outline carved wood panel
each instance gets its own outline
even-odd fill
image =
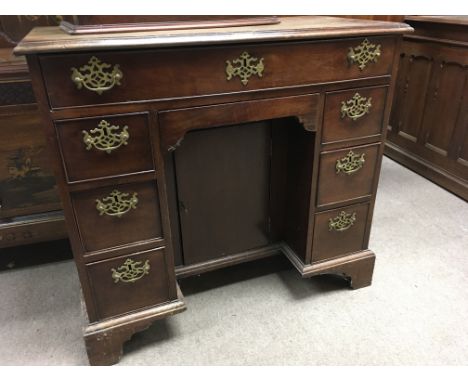
[[[425,97],[429,83],[433,62],[432,58],[424,55],[402,53],[400,61],[400,69],[397,82],[397,88],[395,93],[394,104],[390,123],[394,132],[398,134],[405,139],[413,142],[417,142],[421,127],[421,123],[424,111],[425,103]]]
[[[422,130],[423,135],[421,140],[425,147],[443,156],[447,156],[451,146],[459,146],[461,142],[454,141],[453,137],[457,122],[460,116],[466,79],[466,69],[462,64],[442,60],[435,63],[432,78],[432,82],[426,98],[426,110],[423,121]]]

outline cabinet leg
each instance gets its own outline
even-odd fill
[[[123,344],[131,338],[136,333],[145,330],[155,321],[184,311],[186,308],[182,293],[177,285],[178,298],[171,302],[121,316],[90,324],[85,328],[84,337],[85,343],[90,365],[97,366],[104,366],[118,363],[123,354]]]
[[[374,267],[375,260],[375,256],[372,252],[372,255],[358,260],[349,262],[342,265],[338,267],[337,271],[349,280],[351,289],[357,289],[369,286],[371,285]]]
[[[136,333],[147,329],[155,319],[145,320],[102,330],[94,331],[86,330],[84,337],[89,362],[91,366],[106,366],[115,364],[119,362],[123,353],[123,344],[130,339]]]
[[[306,265],[301,262],[289,246],[284,245],[282,249],[284,254],[292,263],[304,278],[312,277],[317,275],[332,274],[340,275],[348,280],[352,289],[357,289],[371,285],[375,260],[375,255],[372,251],[368,249],[341,257],[318,263],[308,264]]]
[[[95,366],[104,366],[118,363],[122,355],[124,342],[131,338],[132,333],[123,333],[122,331],[112,330],[91,334],[85,334],[85,344],[90,365]]]
[[[139,321],[131,321],[121,325],[117,325],[103,329],[93,330],[96,325],[89,325],[85,332],[84,337],[89,362],[91,366],[106,366],[115,364],[119,362],[123,353],[123,344],[130,339],[134,334],[145,330],[156,320],[162,318],[157,316],[148,317]],[[185,310],[185,305],[179,306],[180,311]]]

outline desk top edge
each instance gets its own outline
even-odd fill
[[[424,23],[441,24],[445,24],[463,26],[468,26],[468,16],[458,15],[453,16],[405,16],[405,22],[414,23],[412,22]]]
[[[15,55],[23,55],[47,53],[56,53],[72,51],[85,51],[166,47],[243,43],[250,42],[268,42],[290,40],[312,40],[375,35],[398,35],[410,33],[414,30],[409,25],[402,23],[319,16],[289,16],[280,18],[280,24],[218,28],[164,31],[115,33],[80,35],[69,35],[58,27],[38,27],[33,29],[17,46],[14,50]]]

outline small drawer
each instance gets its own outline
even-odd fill
[[[96,310],[97,319],[102,319],[167,302],[173,298],[170,294],[169,280],[164,248],[146,251],[135,254],[87,264],[86,268]]]
[[[40,56],[42,71],[51,107],[55,108],[145,100],[190,97],[294,86],[379,76],[390,74],[395,46],[395,37],[370,37],[329,41],[249,44],[232,46],[136,50],[118,52],[82,53],[62,55],[58,54]],[[367,58],[357,53],[367,51]],[[368,57],[375,53],[375,60]]]
[[[149,127],[148,114],[139,114],[104,116],[96,118],[77,119],[60,121],[55,124],[62,157],[66,171],[67,181],[71,182],[119,175],[123,175],[154,170]]]
[[[86,252],[90,252],[150,239],[162,238],[162,230],[159,200],[156,182],[147,182],[124,184],[113,187],[107,187],[72,194],[72,202],[83,246]]]
[[[318,187],[317,198],[317,206],[323,206],[339,202],[350,202],[354,199],[371,195],[375,176],[376,166],[380,143],[371,145],[359,146],[326,152],[321,153],[320,158]]]
[[[323,144],[346,141],[350,141],[348,145],[352,145],[352,140],[367,137],[376,136],[382,134],[384,112],[388,86],[380,87],[360,88],[351,90],[327,93],[326,98],[322,137]]]
[[[368,216],[369,204],[359,204],[343,208],[330,210],[315,214],[315,220],[313,241],[312,262],[322,261],[364,249],[364,238],[367,220]]]

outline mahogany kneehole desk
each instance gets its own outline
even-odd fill
[[[147,328],[153,321],[186,310],[176,279],[279,253],[285,254],[303,277],[329,273],[339,274],[349,279],[353,288],[369,286],[372,278],[375,255],[368,247],[372,215],[399,53],[400,35],[412,30],[404,24],[321,17],[283,17],[279,24],[205,29],[118,33],[70,36],[56,27],[35,28],[16,49],[17,54],[26,54],[43,117],[89,320],[84,336],[91,365],[118,363],[124,342],[136,332]]]

